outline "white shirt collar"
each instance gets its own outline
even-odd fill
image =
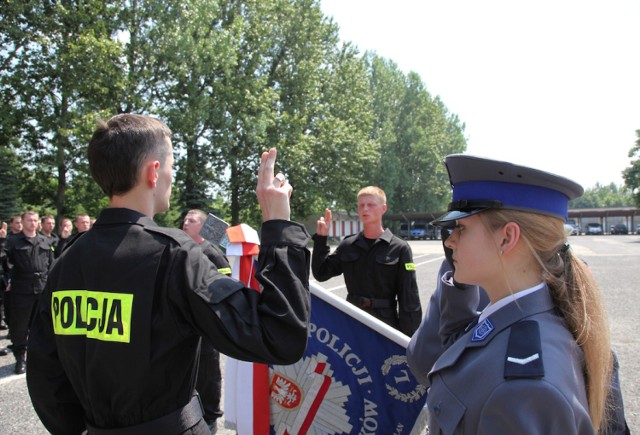
[[[520,291],[516,293],[503,298],[495,303],[490,303],[482,312],[479,317],[479,323],[486,319],[490,315],[502,308],[508,304],[518,299],[544,288],[545,284],[546,283],[542,282],[537,285],[525,290]]]

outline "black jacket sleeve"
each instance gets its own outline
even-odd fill
[[[311,264],[312,272],[315,279],[320,282],[326,281],[338,275],[342,274],[342,267],[339,255],[339,246],[335,253],[330,254],[330,248],[327,242],[327,236],[321,236],[315,233],[312,238],[314,242]]]
[[[186,293],[187,305],[183,306],[183,292],[171,293],[177,308],[185,311],[184,316],[191,319],[199,334],[205,337],[221,352],[237,359],[276,364],[291,364],[300,359],[306,348],[310,310],[310,299],[308,287],[309,272],[309,253],[306,247],[308,234],[302,225],[285,221],[266,221],[262,227],[262,237],[256,277],[263,288],[259,291],[246,287],[238,281],[212,270],[206,258],[188,253],[184,261],[191,261],[192,267],[179,267],[172,279],[177,280],[172,288],[179,289],[186,279],[195,291]],[[181,271],[189,271],[186,276]]]

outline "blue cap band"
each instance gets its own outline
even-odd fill
[[[453,202],[460,200],[500,200],[503,204],[503,208],[519,209],[551,215],[566,219],[568,215],[568,206],[569,198],[564,194],[556,190],[534,185],[493,181],[469,181],[456,183],[453,189]]]

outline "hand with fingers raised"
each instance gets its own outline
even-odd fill
[[[326,208],[324,217],[320,217],[317,222],[317,226],[316,233],[321,236],[328,236],[329,229],[331,228],[332,214],[331,210]]]
[[[267,152],[262,152],[261,161],[258,173],[258,179],[256,193],[262,212],[263,221],[279,219],[286,220],[290,220],[290,197],[293,189],[281,172],[274,176],[274,170],[277,153],[276,148],[272,148]]]

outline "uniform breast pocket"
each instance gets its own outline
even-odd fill
[[[387,266],[392,267],[396,266],[399,262],[399,257],[397,256],[383,255],[378,255],[376,258],[376,263],[382,266]]]
[[[41,254],[45,254],[52,250],[50,244],[46,244],[42,243],[38,245],[38,252]]]
[[[353,263],[357,261],[359,259],[360,255],[356,252],[343,252],[340,256],[340,260],[345,263]]]
[[[427,404],[429,412],[429,435],[440,434],[450,435],[459,433],[463,433],[461,425],[466,409],[465,405],[448,389],[442,380],[436,377],[433,381],[427,396]]]

